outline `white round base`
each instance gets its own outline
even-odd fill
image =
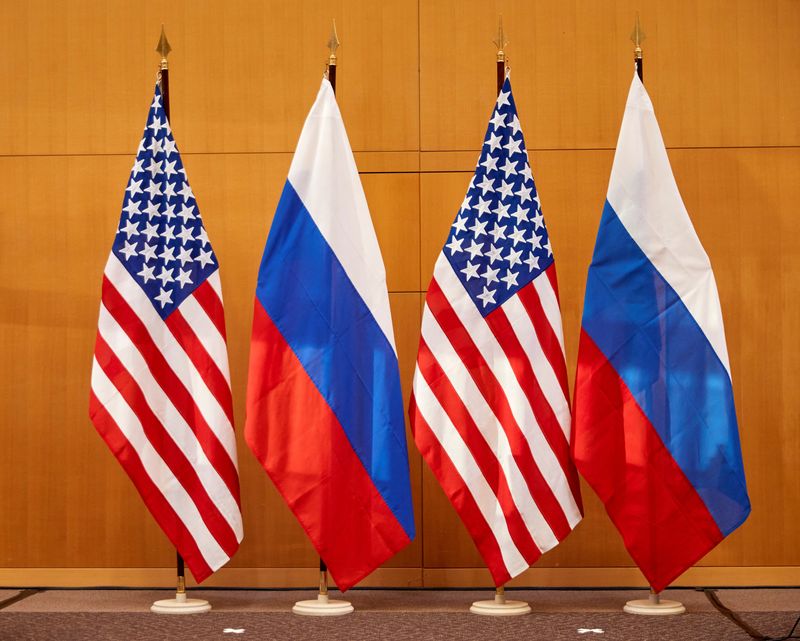
[[[330,600],[327,595],[319,594],[316,600],[306,600],[297,602],[292,608],[292,612],[299,615],[308,616],[339,616],[351,613],[355,610],[350,602],[342,600]]]
[[[515,616],[527,614],[531,612],[531,608],[526,602],[514,600],[506,600],[503,602],[499,602],[495,599],[474,602],[470,608],[470,612],[480,615],[489,616]]]
[[[631,614],[657,616],[663,616],[683,614],[686,610],[684,606],[679,602],[671,600],[661,600],[654,602],[649,599],[642,599],[638,600],[632,600],[627,602],[623,609],[627,613]]]
[[[172,599],[157,600],[151,607],[151,612],[162,614],[190,614],[203,613],[211,610],[211,606],[208,601],[201,599],[187,598],[186,593],[176,593],[176,597]]]

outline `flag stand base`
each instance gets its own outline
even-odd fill
[[[470,608],[470,613],[486,616],[515,616],[527,614],[531,612],[531,608],[526,602],[515,600],[506,600],[504,590],[501,586],[497,591],[493,600],[475,601]]]
[[[211,610],[211,606],[208,601],[202,599],[188,598],[185,592],[177,592],[174,599],[166,599],[155,601],[151,607],[151,612],[162,614],[191,614],[207,612]]]
[[[316,600],[306,600],[297,602],[292,608],[292,612],[299,615],[310,616],[339,616],[351,613],[355,610],[350,602],[342,600],[330,600],[327,594],[319,594]]]
[[[631,600],[627,602],[623,609],[626,613],[639,615],[660,616],[676,615],[685,613],[686,610],[684,605],[677,601],[671,600],[661,600],[659,594],[651,592],[648,599]]]

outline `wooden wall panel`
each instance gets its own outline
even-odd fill
[[[409,398],[424,294],[436,259],[474,168],[494,94],[494,38],[497,13],[504,15],[517,102],[557,262],[569,373],[574,371],[584,287],[631,72],[630,23],[639,9],[645,33],[645,76],[688,210],[714,266],[724,312],[753,515],[686,578],[746,584],[799,581],[800,479],[795,470],[800,449],[800,399],[793,388],[800,357],[795,347],[800,315],[800,220],[794,213],[800,197],[800,4],[793,0],[701,0],[580,2],[576,4],[437,0],[263,2],[256,0],[61,2],[28,0],[0,4],[0,73],[8,89],[0,99],[0,408],[0,584],[31,568],[56,582],[97,581],[113,568],[126,568],[124,576],[145,584],[173,563],[173,553],[126,477],[88,421],[87,400],[101,278],[156,72],[155,44],[162,21],[173,46],[171,83],[174,131],[210,237],[222,265],[246,539],[218,584],[301,585],[314,579],[314,549],[241,439],[255,275],[303,120],[319,86],[331,17],[336,17],[341,40],[338,96],[386,264],[404,397]],[[418,538],[370,579],[371,585],[474,585],[488,580],[474,546],[408,436]],[[629,584],[631,562],[597,498],[585,487],[586,518],[574,533],[518,581],[597,584],[602,575]]]

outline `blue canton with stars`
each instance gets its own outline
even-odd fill
[[[496,102],[476,169],[464,200],[452,226],[444,251],[445,255],[481,314],[485,317],[533,280],[553,263],[553,257],[511,89],[510,80],[507,76]]]
[[[157,83],[147,122],[125,194],[119,228],[112,250],[143,290],[162,319],[166,319],[183,301],[217,269],[218,265],[207,236],[163,107],[161,89]]]

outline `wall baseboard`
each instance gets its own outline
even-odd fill
[[[175,568],[0,568],[0,587],[156,587],[171,588],[175,582]],[[533,567],[511,581],[507,587],[638,587],[647,588],[647,582],[636,567],[589,568]],[[380,568],[360,583],[358,587],[431,588],[491,588],[493,584],[485,568]],[[672,583],[673,587],[720,586],[731,587],[754,586],[800,586],[800,566],[753,566],[749,567],[693,567]],[[224,567],[203,583],[203,587],[280,588],[317,588],[319,575],[317,568],[246,568]],[[188,586],[196,586],[191,577],[187,577]]]

